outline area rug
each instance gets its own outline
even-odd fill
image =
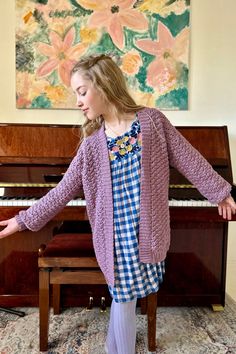
[[[203,307],[161,307],[157,309],[157,347],[155,353],[168,354],[236,354],[236,303],[227,295],[225,308],[223,312],[213,312],[211,308]],[[50,314],[49,346],[48,354],[104,354],[104,343],[107,330],[109,315],[109,309],[105,312],[101,313],[99,308],[95,308],[91,311],[87,311],[83,308],[70,308],[63,311],[62,315],[56,315]],[[39,325],[37,308],[21,308],[20,310],[27,312],[25,317],[17,317],[14,315],[0,312],[0,354],[33,354],[40,353],[38,347],[38,329]],[[147,349],[147,325],[146,316],[140,314],[140,310],[138,307],[137,312],[137,343],[136,354],[145,354],[149,353]]]

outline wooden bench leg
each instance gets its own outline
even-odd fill
[[[60,284],[53,284],[53,307],[54,315],[59,315],[61,311],[60,306]]]
[[[48,347],[48,339],[49,317],[49,278],[50,274],[48,269],[43,269],[43,268],[39,270],[39,343],[40,351],[47,351]]]
[[[140,299],[140,304],[141,314],[143,315],[147,314],[147,298],[145,297]]]
[[[157,293],[154,293],[147,296],[147,307],[148,327],[148,350],[152,352],[154,352],[156,349],[156,318],[157,298]]]

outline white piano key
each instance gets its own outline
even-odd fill
[[[76,200],[71,200],[68,204],[67,202],[67,206],[86,206],[86,201],[82,199],[74,199]]]
[[[171,199],[169,202],[169,206],[172,207],[215,207],[218,205],[214,204],[213,204],[206,200],[179,200]]]

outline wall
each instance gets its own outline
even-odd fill
[[[236,107],[235,103],[236,81],[236,44],[235,40],[236,36],[235,16],[236,10],[236,0],[191,0],[191,39],[190,62],[190,83],[189,87],[190,97],[190,106],[188,111],[172,112],[165,112],[173,124],[178,125],[228,125],[234,179],[236,182]],[[15,61],[14,44],[15,40],[14,25],[15,15],[14,0],[0,2],[0,76],[1,80],[0,93],[0,122],[33,123],[55,123],[59,124],[68,123],[74,124],[83,121],[77,110],[16,110],[15,105]],[[227,282],[227,292],[236,299],[236,275],[234,271],[236,263],[236,223],[230,223],[229,228]]]

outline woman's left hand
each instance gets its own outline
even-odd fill
[[[226,198],[218,204],[218,211],[220,216],[223,216],[224,219],[231,220],[232,218],[232,214],[235,214],[236,212],[236,204],[232,196],[230,196]]]

